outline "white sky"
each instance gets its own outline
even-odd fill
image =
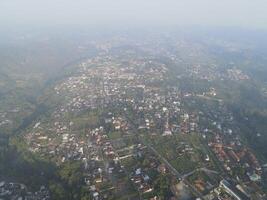
[[[0,0],[0,29],[6,25],[27,25],[32,24],[57,25],[64,24],[62,25],[75,24],[88,25],[95,24],[104,25],[111,24],[109,25],[118,24],[128,26],[134,24],[151,25],[149,24],[158,25],[166,24],[171,25],[189,25],[212,26],[235,26],[249,28],[262,28],[267,29],[267,0]]]

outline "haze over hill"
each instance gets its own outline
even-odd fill
[[[3,27],[9,27],[13,28],[27,26],[52,26],[75,25],[116,26],[127,27],[136,26],[183,25],[190,26],[194,25],[203,26],[234,26],[248,28],[266,29],[267,14],[266,13],[267,3],[263,0],[237,0],[233,1],[229,0],[220,1],[206,0],[197,1],[193,0],[140,0],[130,1],[132,0],[113,0],[115,1],[101,0],[97,1],[91,0],[87,1],[83,0],[76,1],[66,0],[50,0],[44,1],[26,0],[22,1],[18,0],[12,0],[8,1],[1,1],[0,6],[0,22]]]

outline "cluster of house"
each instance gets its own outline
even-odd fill
[[[144,163],[136,164],[136,165],[132,167],[132,170],[130,174],[130,179],[133,183],[134,185],[141,194],[143,194],[151,192],[155,189],[153,185],[155,181],[157,176],[161,173],[165,174],[168,171],[166,166],[159,161],[158,158],[149,152],[142,150],[144,151],[140,152],[136,155],[138,160],[138,157],[145,157],[149,163],[148,165],[144,165]],[[153,170],[154,174],[151,178],[150,175]]]
[[[241,165],[246,171],[247,173],[243,176],[248,175],[249,179],[256,182],[261,180],[262,169],[259,163],[259,162],[255,156],[251,151],[251,150],[243,146],[236,146],[235,143],[225,144],[220,140],[219,141],[219,136],[215,137],[217,138],[216,142],[210,142],[209,145],[218,158],[225,165],[223,165],[226,170],[229,171],[237,165]]]
[[[234,183],[230,180],[222,179],[219,183],[218,187],[215,188],[210,191],[205,197],[206,200],[214,200],[221,199],[238,200],[249,200],[250,198],[244,192],[240,186],[240,185]]]
[[[150,192],[154,189],[153,188],[150,184],[149,181],[150,181],[150,177],[146,174],[143,172],[141,168],[137,168],[133,173],[131,176],[131,180],[135,185],[141,193],[145,193]]]
[[[79,65],[79,73],[68,78],[54,87],[57,97],[60,101],[48,121],[44,119],[36,124],[32,129],[25,137],[32,151],[41,153],[45,156],[61,156],[62,160],[80,157],[83,151],[85,141],[78,138],[74,132],[79,130],[78,124],[67,116],[73,115],[77,115],[85,110],[93,110],[99,108],[126,105],[124,108],[127,113],[127,107],[131,107],[135,117],[135,122],[139,129],[149,129],[153,132],[159,131],[163,135],[170,135],[174,133],[182,132],[187,133],[196,131],[198,126],[196,115],[190,114],[183,110],[180,101],[181,96],[177,87],[169,88],[167,92],[157,85],[158,81],[163,81],[167,70],[165,66],[154,61],[134,60],[130,60],[127,66],[117,62],[116,59],[108,57],[101,58],[101,64],[98,63],[100,58],[96,58],[88,60]],[[119,115],[118,117],[108,118],[114,125],[116,130],[127,131],[129,128],[129,120]]]
[[[234,69],[229,69],[227,70],[228,78],[232,80],[238,80],[236,81],[241,80],[245,80],[250,79],[250,77],[239,69],[233,68]]]
[[[110,139],[107,133],[102,129],[97,128],[90,131],[91,139],[90,139],[96,147],[100,150],[102,154],[102,158],[106,164],[105,165],[105,169],[102,169],[102,175],[115,176],[121,175],[128,176],[130,180],[133,184],[136,190],[142,195],[153,191],[154,189],[153,185],[156,178],[160,173],[167,173],[167,167],[159,161],[158,157],[148,150],[147,147],[141,144],[133,144],[129,146],[122,146],[118,143],[116,147],[113,146],[118,142],[115,140]],[[134,159],[134,164],[130,166],[125,167],[123,163],[130,159]],[[96,185],[93,185],[97,192],[98,196],[103,196],[101,190],[98,190]],[[144,160],[146,158],[146,163],[139,162]],[[119,190],[118,187],[119,184],[116,184],[116,189]],[[116,124],[113,124],[113,128],[115,128]],[[120,143],[121,138],[118,138],[119,142]],[[151,178],[150,174],[154,175]]]
[[[180,142],[179,146],[175,148],[177,149],[176,150],[178,157],[181,156],[182,156],[186,153],[187,154],[193,154],[194,152],[192,147],[190,147],[192,146],[184,142]]]
[[[11,128],[17,125],[17,116],[22,114],[21,109],[18,107],[14,109],[15,108],[10,109],[8,106],[4,106],[0,111],[0,129],[4,130],[4,132],[8,130],[9,130],[13,129]]]
[[[60,130],[65,130],[62,133],[52,132],[52,129],[50,134],[45,131],[42,124],[39,122],[35,124],[33,131],[25,136],[29,145],[30,145],[30,150],[34,152],[39,152],[43,156],[50,158],[57,162],[64,162],[67,160],[82,160],[86,158],[86,154],[88,151],[87,139],[84,136],[83,138],[79,135],[70,132],[64,127],[66,126],[62,126],[57,122],[55,122],[55,126],[58,126]]]
[[[107,171],[104,165],[104,160],[102,152],[101,147],[105,138],[106,138],[104,132],[103,127],[100,127],[89,130],[87,135],[89,139],[87,144],[88,146],[88,151],[86,159],[82,160],[84,161],[85,176],[84,178],[85,184],[88,188],[90,194],[94,200],[108,199],[112,194],[114,187],[111,185],[109,180]],[[103,185],[109,185],[102,189],[101,189]]]
[[[229,63],[229,67],[228,69],[224,71],[220,70],[220,66],[214,63],[215,62],[205,63],[195,63],[194,60],[192,64],[186,67],[186,74],[189,76],[193,77],[210,81],[215,80],[232,80],[236,81],[247,80],[251,78],[241,70],[234,66],[233,63]]]
[[[95,200],[100,199],[108,194],[101,192],[99,185],[109,182],[107,174],[122,173],[124,170],[120,163],[121,156],[116,152],[111,141],[108,140],[108,132],[107,127],[111,124],[111,130],[123,133],[129,133],[134,130],[165,136],[181,133],[186,134],[200,132],[199,114],[186,110],[183,101],[194,102],[189,99],[194,95],[189,92],[182,94],[176,86],[163,88],[162,84],[167,77],[168,70],[165,65],[152,60],[146,61],[142,59],[130,59],[120,62],[115,58],[108,56],[90,59],[80,64],[77,73],[56,85],[54,89],[56,96],[60,101],[49,119],[38,122],[25,137],[32,151],[38,152],[47,157],[54,158],[58,162],[65,162],[65,160],[82,160],[85,165],[85,170],[89,170],[85,182],[88,186]],[[261,178],[261,168],[254,154],[248,149],[244,149],[240,141],[233,133],[232,129],[222,127],[223,122],[231,124],[233,119],[229,112],[225,111],[215,113],[206,107],[205,116],[216,130],[203,129],[203,135],[212,150],[221,162],[226,170],[230,173],[233,166],[240,165],[246,170],[246,174],[241,178],[248,177],[250,182],[258,182]],[[70,115],[78,117],[85,110],[92,111],[106,107],[100,127],[90,127],[90,131],[84,137],[77,133],[87,131],[87,128],[78,126],[78,122],[69,118]],[[153,190],[151,179],[146,170],[140,166],[136,166],[131,172],[131,180],[139,191],[143,193]],[[178,150],[178,154],[189,153],[193,152],[190,146],[185,144]],[[215,88],[210,88],[207,94],[211,96],[216,96]],[[156,165],[151,166],[149,170],[158,169],[160,163],[150,161]],[[107,159],[107,170],[98,164]],[[153,155],[145,155],[150,158]],[[217,119],[219,116],[224,119]]]
[[[1,182],[0,183],[0,199],[3,200],[7,199],[26,200],[48,200],[50,199],[50,195],[48,190],[45,186],[41,186],[39,190],[40,191],[33,192],[29,191],[25,185],[20,183],[7,182],[3,181]]]
[[[233,116],[222,104],[222,102],[220,102],[221,105],[216,109],[212,109],[205,107],[206,112],[204,116],[210,126],[207,128],[202,127],[202,135],[211,150],[217,158],[219,160],[222,170],[226,172],[229,176],[233,182],[239,182],[239,188],[243,188],[241,190],[249,196],[255,196],[259,199],[262,199],[264,196],[262,192],[261,185],[263,170],[261,164],[252,151],[252,150],[243,145],[241,139],[237,133],[239,130],[233,121]]]

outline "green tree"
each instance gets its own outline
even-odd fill
[[[156,192],[161,199],[169,199],[167,198],[171,196],[170,186],[170,182],[169,178],[165,175],[161,174],[155,182],[154,184],[154,188]]]
[[[82,185],[83,177],[82,170],[82,166],[81,162],[77,161],[70,161],[65,163],[60,167],[60,168],[58,173],[60,178],[65,185],[67,189],[70,193],[70,198],[75,199],[79,199],[80,197],[80,192]]]
[[[49,185],[49,191],[50,189],[52,199],[62,200],[67,199],[67,195],[66,195],[67,193],[62,185],[59,184],[54,182],[50,182]]]

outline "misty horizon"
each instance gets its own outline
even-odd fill
[[[267,15],[265,11],[267,7],[267,2],[261,0],[251,1],[247,0],[225,1],[215,1],[209,0],[195,1],[191,0],[187,1],[183,0],[178,1],[170,0],[165,1],[161,0],[154,1],[150,0],[143,1],[139,0],[134,1],[126,0],[107,1],[103,0],[97,1],[68,1],[56,0],[40,1],[26,0],[24,1],[15,0],[3,1],[0,4],[0,24],[2,28],[18,29],[21,27],[70,27],[74,26],[99,27],[104,27],[108,28],[117,27],[123,28],[140,27],[152,27],[156,26],[173,27],[235,27],[247,29],[254,29],[267,30]]]

